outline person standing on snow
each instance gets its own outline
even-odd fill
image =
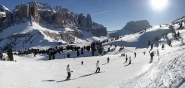
[[[125,63],[127,63],[128,58],[126,54],[126,59]]]
[[[183,38],[181,38],[181,45],[185,44],[183,42]]]
[[[132,56],[129,56],[129,63],[127,64],[131,64],[131,60],[132,62],[131,57]]]
[[[83,61],[81,63],[83,66]]]
[[[136,59],[136,52],[134,52],[135,57]]]
[[[107,61],[108,64],[110,60],[108,56]]]
[[[146,51],[144,50],[143,54],[145,55]]]
[[[70,80],[71,74],[71,72],[74,72],[70,70],[69,65],[68,63],[66,70],[68,75],[66,79],[66,80]]]
[[[159,56],[159,50],[157,48],[157,56]]]
[[[154,54],[154,52],[153,52],[151,53],[150,54],[150,58],[151,56],[150,63],[152,63]]]
[[[97,61],[96,66],[96,72],[94,73],[99,73],[100,72],[99,61]]]

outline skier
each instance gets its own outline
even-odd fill
[[[100,72],[99,61],[97,61],[96,65],[96,69],[97,68],[95,73],[99,73]]]
[[[154,52],[153,52],[151,53],[150,54],[150,58],[151,56],[150,63],[152,63],[154,54]]]
[[[159,50],[157,48],[157,56],[159,56]]]
[[[145,55],[146,51],[144,50],[143,54]]]
[[[108,56],[107,61],[108,64],[110,60]]]
[[[185,44],[183,42],[183,38],[181,38],[181,45]]]
[[[134,52],[135,58],[136,56],[136,52]]]
[[[126,60],[125,62],[126,64],[128,59],[126,54]]]
[[[131,60],[132,62],[131,57],[132,56],[129,56],[129,63],[127,64],[131,64]]]
[[[68,63],[66,70],[68,75],[66,79],[66,80],[70,80],[71,74],[71,72],[74,72],[70,70],[69,65]]]
[[[83,61],[81,63],[83,66]]]

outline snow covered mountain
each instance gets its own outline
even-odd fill
[[[52,7],[46,3],[34,2],[30,2],[26,4],[22,3],[21,4],[16,6],[14,10],[8,10],[5,6],[1,5],[0,6],[0,45],[1,45],[0,49],[3,50],[7,48],[8,47],[16,48],[20,46],[22,46],[22,48],[31,48],[29,47],[25,47],[30,44],[33,46],[33,47],[37,45],[43,45],[39,43],[44,43],[44,45],[50,45],[51,43],[55,45],[59,43],[73,43],[80,42],[79,40],[92,42],[93,41],[97,41],[92,38],[95,37],[99,40],[102,38],[107,37],[107,29],[103,25],[93,22],[89,13],[85,17],[83,13],[79,14],[71,12],[67,9],[60,6]],[[34,42],[38,44],[33,45]],[[44,38],[47,36],[49,38]]]
[[[4,17],[6,17],[6,12],[10,10],[4,6],[0,4],[0,19]],[[0,20],[0,24],[2,21],[3,20]]]
[[[126,30],[136,33],[134,32],[138,32],[146,29],[150,27],[151,27],[151,26],[147,20],[141,20],[139,21],[131,21],[126,24],[122,30]]]
[[[102,43],[105,53],[100,54],[96,51],[94,56],[88,51],[84,48],[84,54],[80,54],[80,56],[77,56],[77,51],[65,50],[60,53],[56,53],[56,59],[48,60],[49,55],[45,54],[37,54],[35,58],[33,54],[14,55],[15,62],[8,62],[0,61],[0,69],[2,70],[0,73],[0,87],[3,88],[67,88],[184,88],[185,86],[185,53],[184,55],[185,49],[184,43],[180,42],[185,36],[185,26],[180,27],[179,23],[175,23],[171,25],[158,25],[134,34],[125,34],[124,36],[120,36],[116,38],[109,38],[108,42]],[[35,27],[35,29],[31,28],[25,28],[28,30],[17,30],[23,33],[29,31],[30,35],[33,33],[33,40],[37,41],[33,44],[40,43],[37,40],[38,36],[45,31],[50,30],[45,28],[38,28],[40,27],[37,23],[33,22],[32,26],[28,27]],[[72,71],[71,76],[71,80],[67,81],[63,81],[67,75],[66,70],[66,66],[69,64]],[[96,67],[96,63],[99,59],[99,65],[102,73],[95,74]],[[83,47],[83,44],[89,45],[89,42],[78,40],[82,42],[77,45],[78,46]],[[151,58],[149,54],[154,51],[154,57],[152,62],[150,63]],[[175,31],[180,33],[181,35],[176,37],[172,29],[172,26]],[[49,36],[41,36],[48,41],[53,41]],[[146,43],[149,39],[153,45],[153,49]],[[120,55],[122,54],[126,54],[128,58],[132,58],[126,62],[126,57]],[[71,58],[66,58],[67,53],[71,53]],[[107,63],[107,60],[108,56],[111,62]],[[162,44],[164,44],[166,48],[162,49]],[[138,56],[134,57],[134,52],[136,52]],[[28,21],[25,25],[31,25]],[[169,40],[171,40],[171,47],[169,44]],[[159,55],[155,52],[158,50],[159,51]],[[85,62],[82,66],[81,61]],[[6,34],[0,34],[6,37]],[[131,64],[127,63],[131,60]],[[38,32],[38,29],[43,30]],[[58,32],[56,31],[52,31],[53,33]],[[63,30],[69,30],[68,28]],[[27,46],[31,46],[29,43]],[[110,48],[110,51],[107,50]],[[158,38],[154,37],[157,36]]]
[[[151,26],[147,20],[142,20],[138,21],[131,21],[126,24],[122,29],[109,33],[111,37],[114,37],[116,35],[121,35],[130,34],[134,33],[139,32],[146,29],[151,27]]]
[[[3,12],[8,11],[10,10],[6,7],[0,4],[0,12]]]

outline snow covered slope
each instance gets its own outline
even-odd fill
[[[164,34],[171,32],[171,29],[167,26],[168,27],[163,27],[155,26],[151,28],[150,28],[145,31],[145,30],[132,34],[126,34],[121,38],[115,42],[111,42],[111,44],[121,46],[127,46],[131,47],[144,48],[148,47],[148,40],[152,41],[151,42],[151,44],[155,44],[155,38],[158,37],[159,39],[163,37],[163,33]]]
[[[13,47],[14,50],[19,50],[27,48],[37,48],[48,47],[48,48],[56,45],[60,42],[62,43],[66,43],[66,41],[63,41],[60,34],[62,33],[60,32],[64,33],[68,31],[75,31],[69,28],[60,28],[57,30],[52,30],[52,28],[46,28],[42,27],[36,23],[35,22],[29,23],[31,22],[27,21],[24,23],[20,23],[22,24],[12,26],[4,30],[0,33],[0,37],[1,41],[0,44],[0,49],[3,50],[4,50],[9,46]],[[91,32],[83,31],[81,31],[83,35],[83,37],[75,37],[74,43],[76,43],[82,45],[84,41],[85,42],[89,42],[89,44],[94,41],[103,40],[107,37],[98,37],[94,36]]]
[[[89,45],[95,41],[103,41],[108,39],[108,42],[103,43],[103,47],[106,52],[100,55],[97,50],[94,57],[91,52],[84,49],[84,54],[77,57],[76,51],[70,50],[65,50],[60,53],[56,53],[56,59],[50,60],[48,54],[38,54],[34,57],[33,53],[26,55],[14,55],[14,59],[17,62],[10,62],[0,61],[0,88],[67,88],[149,88],[154,88],[152,87],[163,88],[165,87],[170,88],[177,88],[179,87],[184,88],[185,82],[185,61],[184,57],[185,47],[181,42],[182,39],[185,38],[185,33],[184,26],[180,28],[178,22],[172,25],[176,32],[180,32],[180,37],[175,38],[174,35],[168,25],[161,25],[164,27],[156,26],[152,27],[142,31],[132,34],[129,32],[126,33],[120,38],[116,40],[112,38],[102,37],[96,37],[90,32],[83,30],[76,33],[83,33],[83,37],[75,37],[73,45],[82,47],[85,45]],[[4,30],[0,34],[0,44],[1,50],[6,50],[10,45],[15,50],[26,50],[27,48],[46,49],[56,46],[61,41],[64,45],[60,46],[67,46],[68,44],[61,39],[60,33],[69,31],[71,32],[76,31],[69,28],[61,28],[57,30],[52,30],[52,27],[48,27],[44,28],[34,22],[30,23],[27,19],[27,21],[18,25],[14,25]],[[73,71],[71,79],[75,79],[68,81],[62,81],[67,77],[66,66],[69,64],[72,71]],[[153,63],[149,63],[150,59],[150,52],[155,52],[159,49],[160,55],[158,56],[155,54]],[[100,63],[100,68],[103,73],[96,74],[94,73],[96,69],[96,63],[99,59]],[[127,54],[127,56],[131,58],[132,62],[131,64],[128,64],[129,60],[125,62],[126,57],[120,55],[123,54]],[[147,43],[149,39],[154,46],[155,47],[151,50]],[[172,47],[167,45],[169,40],[172,40]],[[71,58],[66,58],[66,56],[69,52],[71,54]],[[164,49],[161,48],[161,44],[165,45]],[[110,63],[107,63],[108,56],[110,59]],[[134,58],[134,51],[138,55]],[[159,39],[159,41],[155,41],[155,37]],[[81,65],[81,61],[83,61],[85,65]],[[162,36],[167,33],[167,37]],[[107,52],[109,48],[110,48],[110,52]],[[144,56],[143,52],[147,52]],[[68,34],[69,37],[73,35]],[[117,34],[114,36],[118,36]],[[67,40],[66,36],[64,36]]]
[[[14,55],[15,62],[8,62],[0,61],[0,69],[2,70],[0,73],[0,87],[3,88],[54,88],[115,88],[154,88],[152,87],[163,88],[165,87],[170,88],[177,88],[179,87],[184,88],[185,70],[185,60],[184,58],[185,46],[181,44],[180,39],[184,37],[185,32],[184,28],[181,29],[175,29],[181,33],[181,36],[177,40],[172,37],[172,33],[167,34],[167,38],[172,40],[172,47],[168,46],[166,42],[166,38],[161,38],[158,43],[164,43],[166,48],[162,51],[161,45],[154,47],[153,51],[159,50],[160,54],[159,57],[155,54],[153,63],[149,63],[150,59],[150,55],[149,54],[150,48],[134,48],[142,45],[140,45],[133,47],[129,47],[125,46],[121,39],[107,43],[103,45],[105,48],[110,46],[110,43],[119,45],[113,50],[105,54],[106,55],[92,56],[86,51],[84,55],[89,57],[76,57],[73,50],[73,58],[62,58],[70,51],[65,50],[64,52],[59,54],[57,52],[56,57],[58,59],[52,60],[48,60],[48,56],[44,54],[40,54],[35,57],[31,54],[27,55],[19,55],[21,56]],[[146,34],[143,33],[139,34],[139,33],[127,35],[125,37],[130,39],[123,41],[128,42],[136,42],[139,37],[146,35],[151,32],[160,32],[164,30],[169,30],[166,28],[159,29],[158,27],[154,27],[154,29],[147,30]],[[67,64],[70,64],[70,67],[73,72],[71,79],[76,78],[76,79],[68,81],[62,81],[67,77],[66,68]],[[124,53],[127,54],[132,59],[132,63],[129,66],[127,61],[125,64],[125,57],[119,56]],[[101,61],[100,62],[100,68],[102,72],[98,74],[94,74],[97,60]],[[110,59],[110,63],[107,63],[107,57],[111,58]],[[138,55],[134,58],[134,52]],[[85,65],[81,65],[81,61],[83,61]],[[124,49],[119,49],[124,45]],[[142,53],[146,51],[146,56]],[[141,37],[146,39],[149,37]],[[114,46],[110,47],[113,48]]]

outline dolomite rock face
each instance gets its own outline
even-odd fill
[[[55,29],[51,29],[54,30],[60,28],[70,28],[74,30],[74,31],[79,30],[84,30],[92,32],[93,35],[98,36],[107,36],[107,29],[103,25],[93,22],[90,14],[87,14],[85,17],[84,14],[78,14],[71,12],[67,9],[60,6],[52,7],[46,3],[34,2],[30,2],[26,4],[22,3],[20,5],[16,5],[15,9],[10,11],[11,10],[4,10],[2,7],[4,6],[0,6],[0,12],[1,10],[0,16],[0,31],[1,31],[6,28],[11,26],[12,25],[23,23],[26,21],[30,21],[30,23],[35,22],[41,26],[47,28],[49,25],[49,27],[53,26]],[[1,14],[2,12],[5,14]],[[75,33],[77,33],[76,31]]]
[[[147,28],[151,27],[151,26],[147,20],[143,20],[139,21],[131,21],[126,24],[123,29],[133,32],[138,32]]]

